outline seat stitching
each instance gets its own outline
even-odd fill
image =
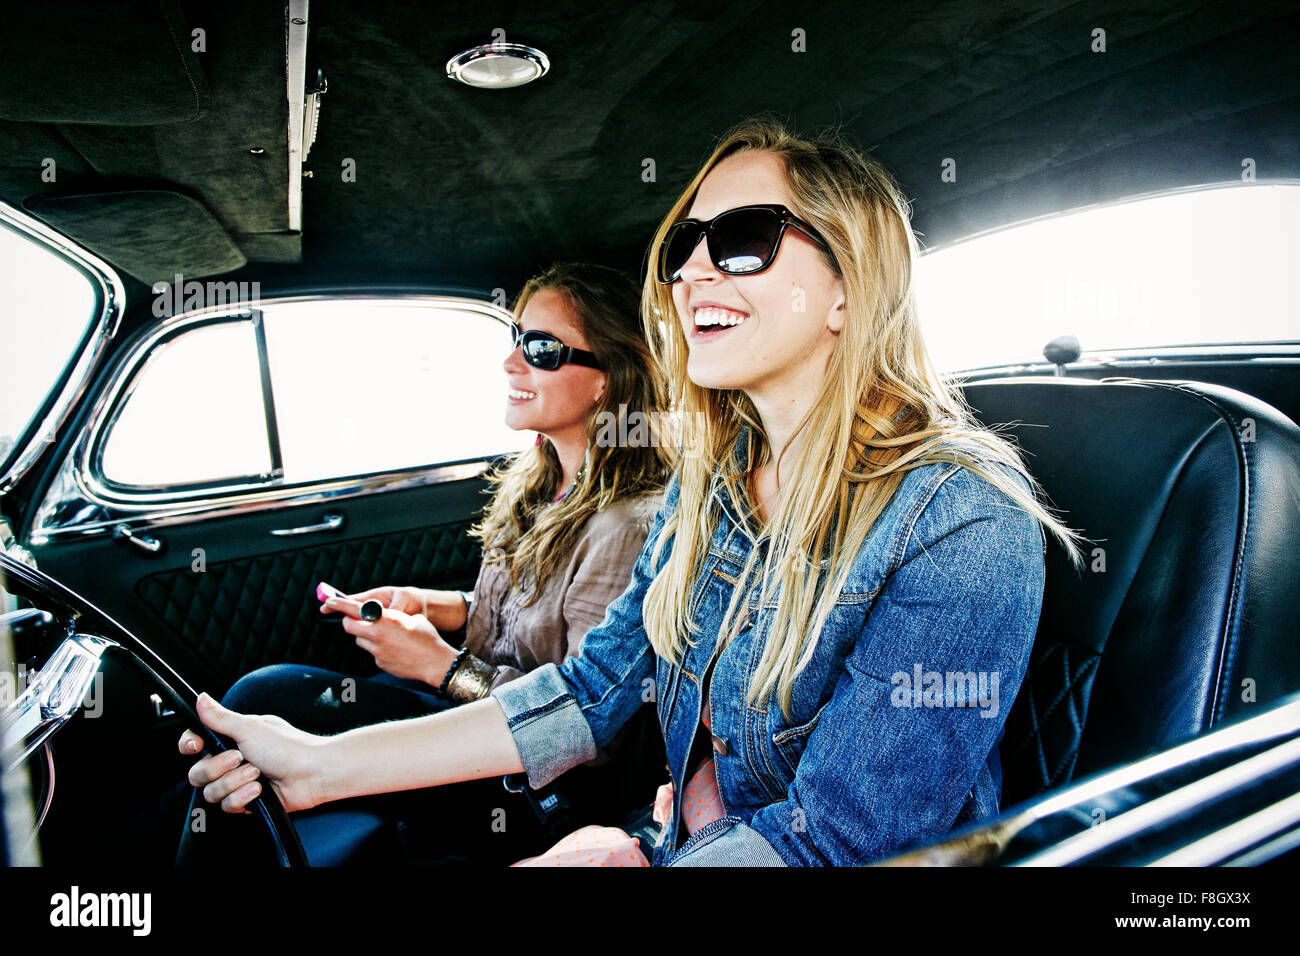
[[[1060,704],[1063,697],[1072,691],[1074,686],[1087,675],[1087,670],[1095,669],[1100,660],[1100,655],[1094,653],[1091,660],[1084,665],[1085,670],[1081,670],[1077,675],[1070,677],[1066,687],[1058,694],[1049,707],[1042,715],[1043,723],[1053,713]],[[1011,748],[1010,752],[1013,756],[1027,744],[1033,731],[1029,733],[1022,740]],[[1065,649],[1067,645],[1058,645]],[[1030,700],[1032,704],[1032,695]]]

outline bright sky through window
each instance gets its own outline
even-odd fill
[[[918,267],[917,284],[921,320],[933,358],[942,372],[1041,359],[1042,346],[1059,335],[1074,334],[1085,351],[1216,343],[1300,341],[1300,186],[1255,185],[1182,192],[1093,209],[1023,224],[925,254]]]

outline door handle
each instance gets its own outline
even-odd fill
[[[133,533],[127,524],[120,524],[114,527],[113,537],[117,540],[123,540],[127,541],[136,547],[148,553],[155,554],[160,552],[163,546],[163,541],[159,538],[147,535]]]
[[[274,529],[269,532],[274,536],[289,536],[322,532],[336,531],[342,528],[344,521],[344,516],[340,513],[328,513],[324,515],[323,521],[317,524],[293,528]]]

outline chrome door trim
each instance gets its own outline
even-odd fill
[[[325,514],[322,521],[316,524],[289,528],[270,529],[270,535],[279,537],[330,532],[341,530],[345,522],[345,516],[339,512],[331,512]]]
[[[282,487],[252,495],[227,495],[205,501],[160,508],[155,502],[142,505],[110,505],[109,517],[62,526],[51,524],[47,513],[57,502],[43,504],[29,539],[30,545],[41,546],[57,540],[101,536],[113,533],[114,527],[128,519],[134,531],[167,527],[198,518],[207,520],[308,504],[333,503],[351,498],[384,491],[395,491],[465,480],[482,476],[491,466],[490,459],[439,466],[418,471],[390,472],[303,486]]]
[[[163,540],[150,536],[136,534],[125,522],[116,526],[113,532],[114,540],[124,540],[129,542],[134,546],[147,553],[154,554],[160,553],[163,548]]]
[[[134,530],[163,527],[196,517],[215,518],[292,505],[329,502],[376,492],[427,486],[479,477],[490,467],[491,459],[457,462],[288,485],[277,475],[255,476],[214,487],[127,490],[112,488],[94,473],[94,451],[101,446],[101,434],[112,425],[114,413],[129,394],[139,371],[160,341],[169,339],[187,328],[224,319],[236,320],[248,317],[250,308],[303,302],[348,300],[417,303],[478,313],[508,326],[512,315],[487,299],[420,293],[387,294],[359,293],[292,295],[253,303],[239,302],[210,306],[163,320],[138,335],[117,361],[107,385],[96,399],[85,428],[65,460],[35,514],[29,533],[29,543],[38,546],[60,539],[111,534],[115,525],[129,519]],[[63,524],[55,517],[66,503],[80,501],[95,506],[96,514]]]
[[[6,494],[46,450],[46,437],[56,434],[65,423],[71,409],[85,392],[91,374],[117,330],[126,304],[125,292],[120,279],[108,264],[70,241],[38,220],[0,201],[0,220],[17,231],[30,237],[68,260],[96,283],[101,315],[91,322],[87,340],[51,408],[34,433],[32,438],[0,477],[0,496]]]
[[[1247,787],[1265,777],[1296,764],[1300,759],[1300,738],[1293,738],[1258,754],[1188,783],[1107,819],[1106,826],[1094,826],[1043,849],[1015,864],[1021,867],[1041,866],[1056,867],[1073,865],[1122,843],[1132,837],[1165,824]]]

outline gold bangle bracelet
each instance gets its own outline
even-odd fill
[[[478,700],[487,696],[494,680],[499,672],[498,668],[483,661],[472,655],[466,655],[461,665],[457,668],[447,686],[446,695],[457,702],[468,702]]]

